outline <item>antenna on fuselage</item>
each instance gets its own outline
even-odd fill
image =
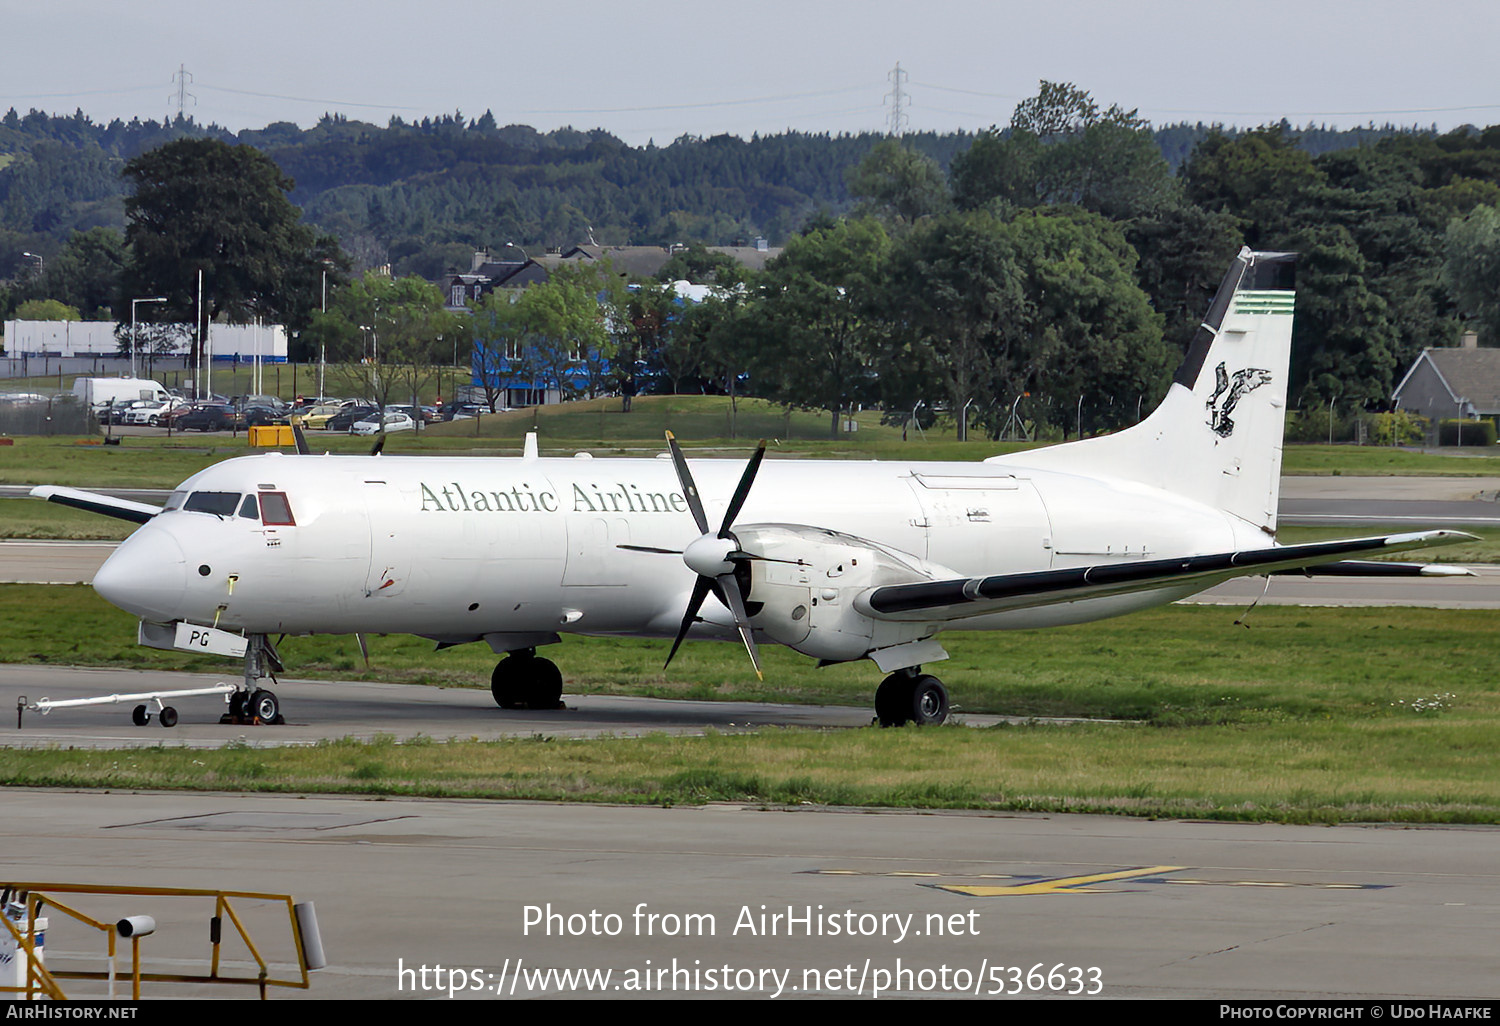
[[[539,458],[538,437],[537,432],[533,430],[526,433],[523,445],[522,460],[533,461]]]

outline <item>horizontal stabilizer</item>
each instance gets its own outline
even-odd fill
[[[860,597],[857,604],[872,617],[888,620],[952,620],[1011,610],[1189,585],[1199,591],[1235,577],[1275,573],[1338,563],[1345,555],[1388,553],[1475,540],[1464,532],[1442,530],[1161,559],[1110,563],[1102,565],[878,587]]]
[[[91,491],[58,486],[37,486],[29,493],[34,497],[42,498],[52,502],[140,524],[144,524],[161,512],[162,508],[151,504],[138,502]]]

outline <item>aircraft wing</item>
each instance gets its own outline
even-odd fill
[[[1342,560],[1347,555],[1398,552],[1474,539],[1464,532],[1440,530],[1378,537],[1303,544],[1163,559],[1117,562],[1103,565],[877,587],[860,597],[859,605],[874,618],[890,620],[953,620],[997,612],[1188,585],[1201,590],[1239,576],[1305,571],[1316,574],[1321,566],[1336,567],[1335,575],[1369,574],[1378,563]],[[1394,577],[1409,575],[1414,564],[1392,564]],[[1455,568],[1442,568],[1440,572],[1453,574]]]
[[[119,498],[96,492],[59,486],[37,486],[29,493],[35,497],[143,525],[163,510],[159,506]]]

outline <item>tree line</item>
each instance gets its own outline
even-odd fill
[[[856,404],[941,411],[994,432],[1018,414],[1058,432],[1118,427],[1153,402],[1238,246],[1302,252],[1292,402],[1379,405],[1423,346],[1451,344],[1465,325],[1499,340],[1500,129],[1295,131],[1286,123],[1248,131],[1152,126],[1069,85],[1045,82],[1005,125],[972,135],[716,137],[634,149],[601,132],[542,132],[454,115],[379,128],[330,116],[309,130],[281,124],[235,138],[185,120],[93,126],[85,117],[5,116],[0,131],[0,269],[11,268],[0,306],[52,299],[91,316],[124,310],[131,297],[168,295],[149,320],[192,320],[200,269],[211,316],[279,319],[295,333],[297,355],[354,352],[382,333],[374,321],[420,301],[407,331],[466,345],[487,330],[516,380],[556,380],[565,393],[662,389],[754,392],[831,414]],[[523,300],[489,298],[462,327],[433,320],[444,302],[402,270],[436,276],[488,242],[576,242],[591,232],[602,241],[727,243],[768,232],[786,251],[757,276],[691,248],[662,274],[720,286],[706,302],[686,304],[656,283],[566,280]],[[348,272],[391,260],[399,295],[378,300],[379,279]],[[202,207],[207,196],[234,216],[161,222],[160,212]],[[568,308],[578,296],[593,296],[595,314]],[[383,332],[397,353],[395,321]]]

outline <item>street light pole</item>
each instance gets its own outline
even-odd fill
[[[131,378],[138,377],[137,359],[138,345],[137,306],[141,303],[167,303],[167,297],[140,297],[131,300]]]
[[[318,381],[318,396],[320,400],[326,395],[324,384],[326,361],[326,337],[320,343],[320,355]],[[326,317],[327,299],[327,269],[326,264],[322,271],[322,294],[321,311]],[[320,326],[320,334],[326,331],[326,324]]]

